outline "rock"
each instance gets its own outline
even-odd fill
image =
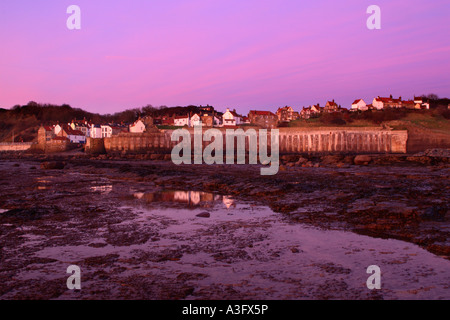
[[[298,248],[294,247],[292,249],[291,247],[291,252],[294,253],[299,253],[300,251]]]
[[[370,156],[366,155],[359,155],[354,158],[354,164],[357,165],[368,165],[372,160],[372,158]]]
[[[208,212],[203,212],[196,215],[198,217],[204,218],[208,218],[210,217],[210,213]]]
[[[290,162],[286,164],[286,167],[294,167],[295,165],[295,163],[294,162]]]
[[[301,165],[308,162],[308,159],[302,157],[298,157],[300,158],[296,161],[296,165],[300,166]]]
[[[432,160],[430,157],[426,156],[411,156],[406,158],[407,161],[420,163],[426,165],[427,165],[431,164]]]
[[[445,217],[447,212],[447,209],[443,207],[438,206],[434,206],[426,209],[425,210],[421,215],[420,213],[420,217],[422,220],[437,221],[441,222],[445,221]]]
[[[353,164],[354,162],[354,158],[356,157],[352,156],[348,155],[350,156],[345,156],[343,160],[342,161],[343,163],[348,164]]]
[[[340,155],[329,155],[322,157],[321,162],[322,164],[327,165],[333,165],[337,164],[343,160],[343,157]]]
[[[45,162],[41,163],[41,168],[44,169],[50,170],[53,169],[59,170],[64,169],[65,165],[64,162],[58,161],[54,161],[56,162]]]
[[[159,160],[160,155],[158,154],[151,154],[150,156],[150,160]]]

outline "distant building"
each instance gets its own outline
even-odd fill
[[[320,107],[320,105],[319,104],[308,107],[303,107],[302,111],[300,113],[300,117],[304,119],[308,119],[313,118],[319,116],[320,113],[322,113],[324,108]]]
[[[352,103],[350,111],[367,111],[368,109],[367,105],[363,99],[357,99]]]
[[[98,139],[102,138],[102,133],[101,126],[97,124],[92,124],[89,129],[89,135],[91,138]]]
[[[299,118],[299,113],[294,111],[292,107],[288,106],[282,108],[278,108],[278,109],[276,113],[278,117],[278,121],[281,122],[289,122],[293,120],[295,120]]]
[[[188,114],[184,116],[176,116],[174,119],[174,125],[177,126],[183,127],[185,126],[189,126],[190,119]]]
[[[415,109],[415,104],[413,100],[408,100],[406,101],[402,101],[402,107],[409,109]]]
[[[372,105],[378,110],[380,110],[388,108],[401,108],[402,106],[402,100],[400,96],[398,99],[393,98],[391,94],[389,98],[379,96],[373,100]]]
[[[273,113],[269,111],[259,111],[253,110],[249,112],[248,117],[252,125],[256,125],[261,127],[264,128],[273,128],[277,127],[278,121],[278,116]]]
[[[41,131],[43,136],[45,137],[45,141],[49,141],[55,136],[54,132],[53,127],[49,126],[42,126],[39,130]]]
[[[60,137],[66,138],[72,143],[77,143],[75,144],[82,143],[86,143],[86,135],[82,132],[78,130],[73,130],[71,126],[67,125],[61,125],[63,126],[58,125],[58,133],[55,135],[60,138],[62,138]]]
[[[68,124],[73,130],[77,130],[83,132],[83,134],[87,137],[89,137],[90,132],[89,131],[89,122],[85,119],[81,120],[72,120],[72,122]]]
[[[222,124],[224,126],[237,126],[241,124],[242,123],[242,119],[243,117],[237,114],[236,111],[237,110],[230,111],[228,107],[226,111],[223,115],[222,118],[223,119]]]
[[[122,132],[126,132],[128,131],[127,128],[116,125],[100,125],[101,131],[101,137],[104,138],[110,138],[115,135],[117,135]]]
[[[421,97],[414,97],[415,110],[416,109],[426,109],[426,110],[430,109],[430,104],[428,100],[428,99]]]
[[[327,102],[324,108],[324,112],[329,113],[338,112],[340,108],[339,107],[335,102],[334,99],[331,101],[327,101]]]
[[[191,127],[200,126],[202,126],[202,120],[199,114],[195,114],[191,116],[190,123]]]
[[[139,119],[136,121],[131,125],[130,124],[129,131],[132,133],[141,133],[145,132],[146,128],[145,124],[144,123],[141,119]]]

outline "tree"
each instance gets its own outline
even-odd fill
[[[431,100],[437,100],[439,99],[438,95],[432,93],[430,94],[429,94],[425,97]]]

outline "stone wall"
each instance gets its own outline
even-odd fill
[[[344,153],[348,152],[357,153],[406,153],[406,149],[408,136],[407,131],[398,131],[386,130],[379,128],[335,128],[326,127],[322,128],[307,129],[299,128],[279,128],[279,149],[281,154],[296,153]],[[136,153],[169,153],[177,143],[171,141],[172,130],[140,134],[132,133],[123,133],[119,135],[104,139],[104,145],[106,152],[111,153],[119,152]],[[193,147],[193,129],[187,129],[191,134]],[[270,149],[270,130],[268,130],[268,144]],[[225,129],[219,129],[225,135]],[[204,147],[210,142],[203,142]],[[248,141],[246,147],[248,151]]]
[[[104,139],[102,138],[91,138],[89,137],[86,139],[85,152],[90,153],[97,154],[101,154],[106,153]]]
[[[31,142],[25,142],[21,143],[0,143],[0,152],[15,152],[26,151],[30,149],[35,143]]]

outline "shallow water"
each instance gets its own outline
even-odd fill
[[[85,246],[69,246],[45,248],[35,254],[40,258],[54,259],[68,263],[98,256],[118,255],[114,266],[124,267],[123,271],[113,276],[122,279],[136,275],[145,276],[149,273],[162,276],[188,274],[198,275],[191,281],[196,290],[185,299],[216,298],[222,294],[216,288],[232,288],[234,293],[230,296],[260,299],[359,299],[373,298],[396,299],[450,299],[450,261],[440,258],[412,244],[396,240],[377,239],[348,232],[324,230],[291,223],[268,208],[241,202],[230,207],[216,196],[210,201],[215,204],[207,208],[211,218],[200,218],[195,215],[205,211],[205,207],[169,207],[149,208],[149,203],[153,206],[168,202],[176,206],[180,205],[179,199],[171,202],[170,198],[175,192],[170,191],[149,196],[138,196],[131,206],[122,207],[121,210],[134,213],[133,219],[123,221],[118,225],[125,228],[137,226],[142,230],[159,229],[156,239],[151,239],[141,244],[118,246],[109,245],[103,236],[91,240],[98,244],[105,244],[99,247]],[[378,265],[381,269],[381,290],[368,290],[366,283],[368,276],[366,269],[372,265]],[[94,280],[87,280],[83,287],[98,287],[100,283]],[[169,255],[160,261],[153,259],[163,252]],[[117,281],[109,284],[102,283],[101,286],[116,286]],[[65,293],[60,298],[71,298],[71,293]],[[113,267],[105,264],[106,274]],[[50,264],[47,272],[52,273]],[[94,272],[90,266],[87,272]],[[39,241],[33,238],[28,241]]]

